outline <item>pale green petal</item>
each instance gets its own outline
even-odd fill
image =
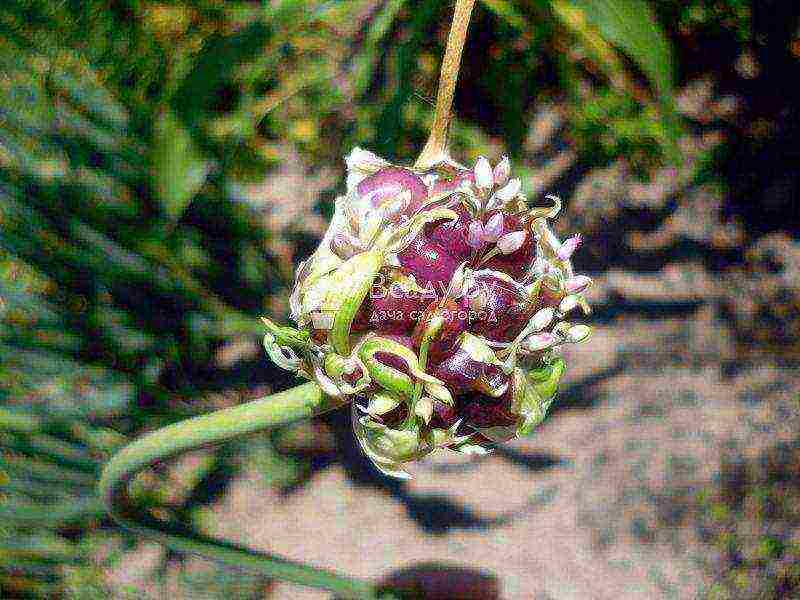
[[[366,410],[371,415],[383,415],[393,410],[402,403],[402,399],[396,396],[386,393],[379,392],[375,394],[369,399],[369,403]]]

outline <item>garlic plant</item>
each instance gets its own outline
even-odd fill
[[[337,201],[333,220],[317,251],[298,268],[289,308],[296,327],[281,326],[266,319],[265,348],[275,363],[311,381],[271,396],[175,423],[144,435],[115,454],[104,469],[97,489],[111,516],[121,524],[180,552],[197,553],[277,579],[327,590],[340,597],[374,600],[387,596],[375,584],[207,537],[138,509],[130,494],[130,484],[142,470],[184,453],[306,419],[351,404],[354,431],[363,450],[384,474],[407,478],[406,466],[442,447],[464,453],[485,453],[491,444],[529,433],[545,417],[566,366],[559,352],[563,344],[581,342],[589,336],[589,328],[570,319],[590,310],[583,294],[592,280],[574,273],[570,260],[580,243],[578,235],[561,242],[548,225],[561,209],[558,198],[548,197],[546,206],[529,205],[506,157],[493,168],[483,157],[471,169],[453,162],[447,151],[447,136],[461,53],[475,0],[456,0],[442,67],[435,112],[429,139],[412,168],[394,165],[358,147],[347,158],[347,190]]]
[[[563,344],[581,342],[590,335],[589,327],[571,320],[578,312],[590,312],[583,293],[591,284],[589,277],[574,274],[570,258],[581,242],[578,235],[561,242],[548,225],[560,210],[560,200],[549,195],[548,206],[531,205],[522,193],[520,179],[512,178],[509,160],[504,157],[494,168],[481,156],[471,170],[444,157],[431,168],[407,168],[394,165],[358,147],[347,158],[347,192],[337,200],[333,220],[317,251],[299,266],[289,306],[297,328],[280,326],[266,319],[266,350],[275,363],[317,383],[328,396],[351,402],[354,432],[363,450],[385,475],[408,477],[405,465],[443,447],[464,453],[485,453],[491,444],[529,433],[545,416],[566,366],[558,351]]]

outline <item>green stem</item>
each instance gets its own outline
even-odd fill
[[[269,577],[330,591],[343,598],[374,600],[378,595],[371,584],[334,573],[204,536],[183,525],[163,522],[137,510],[128,493],[129,482],[143,469],[186,452],[222,443],[237,438],[318,415],[343,405],[344,401],[325,396],[315,383],[307,383],[292,389],[241,405],[179,422],[145,435],[124,448],[113,457],[104,468],[99,485],[99,492],[109,513],[121,524],[134,532],[153,539],[176,551],[197,554],[241,568],[253,570]]]
[[[414,166],[421,169],[433,166],[447,157],[447,146],[448,134],[451,118],[451,111],[460,65],[461,57],[466,38],[469,23],[475,0],[456,0],[454,10],[452,23],[445,50],[440,72],[440,78],[433,124],[427,141]]]

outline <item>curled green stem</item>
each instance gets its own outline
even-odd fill
[[[376,600],[377,593],[371,584],[276,556],[252,550],[200,534],[185,525],[158,520],[135,506],[129,495],[129,484],[136,475],[146,468],[189,451],[207,447],[318,415],[341,406],[344,402],[325,395],[315,383],[307,383],[286,391],[241,405],[179,422],[145,435],[119,451],[105,466],[99,485],[99,492],[107,509],[117,522],[136,533],[153,539],[176,551],[200,555],[273,578],[330,591],[342,598]]]

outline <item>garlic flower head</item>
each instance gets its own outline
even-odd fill
[[[482,156],[471,169],[449,161],[423,171],[394,165],[358,147],[347,157],[347,192],[336,200],[334,217],[317,251],[298,268],[289,307],[297,328],[279,326],[266,319],[265,349],[276,364],[317,382],[327,395],[351,398],[354,431],[363,450],[384,474],[407,478],[404,465],[441,448],[467,453],[485,453],[495,443],[529,433],[545,417],[566,366],[558,351],[565,344],[585,341],[590,333],[588,326],[568,320],[590,310],[583,295],[592,280],[574,273],[570,259],[581,243],[579,235],[561,242],[548,225],[560,210],[560,200],[549,195],[546,206],[529,205],[519,179],[513,178],[507,157],[494,167]]]

